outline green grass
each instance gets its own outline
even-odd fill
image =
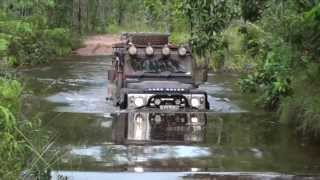
[[[187,44],[190,38],[190,34],[186,32],[173,32],[172,34],[171,32],[170,41],[171,43],[179,45],[182,44]]]
[[[279,109],[280,117],[281,122],[288,124],[296,128],[298,132],[313,138],[320,138],[320,84],[318,80],[320,73],[320,65],[316,64],[311,64],[305,68],[308,70],[303,71],[295,70],[301,73],[296,73],[292,84],[294,91],[293,95],[284,99],[283,100]]]
[[[37,118],[30,120],[23,120],[21,117],[21,97],[23,89],[21,83],[15,80],[0,77],[0,155],[0,160],[1,164],[0,169],[0,179],[11,180],[19,179],[23,171],[27,171],[35,177],[43,179],[46,179],[47,175],[47,171],[58,156],[51,154],[50,159],[46,158],[49,150],[53,143],[51,143],[47,134],[49,134],[42,129],[41,121]]]
[[[234,22],[227,28],[223,31],[221,35],[222,39],[222,46],[214,52],[212,53],[211,58],[210,65],[213,70],[222,70],[236,72],[247,72],[253,70],[257,66],[257,62],[261,60],[258,57],[263,47],[263,45],[267,36],[260,27],[254,24],[248,22],[246,23],[240,20]]]

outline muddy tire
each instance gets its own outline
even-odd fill
[[[126,94],[123,102],[120,102],[119,106],[121,110],[122,109],[126,109],[128,105],[127,96]]]
[[[206,109],[209,110],[210,110],[210,105],[208,101],[206,103]]]
[[[121,103],[120,105],[120,109],[126,109],[127,107],[128,106],[124,103]]]

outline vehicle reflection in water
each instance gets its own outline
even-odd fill
[[[117,144],[143,144],[147,143],[154,144],[161,144],[165,143],[168,144],[172,143],[177,144],[186,144],[203,142],[205,138],[206,130],[207,118],[206,114],[202,113],[169,113],[131,112],[124,114],[120,114],[117,119],[114,123],[112,134],[112,140]]]
[[[82,140],[77,141],[81,144],[74,144],[70,146],[62,146],[65,153],[62,162],[59,166],[59,170],[74,170],[74,169],[90,171],[108,171],[135,172],[141,169],[148,172],[155,171],[173,172],[182,171],[190,171],[196,163],[212,156],[212,152],[210,148],[205,146],[207,118],[206,113],[165,113],[143,112],[129,112],[131,113],[112,114],[112,121],[108,120],[108,122],[112,122],[108,128],[102,127],[103,121],[90,127],[92,133],[97,132],[103,129],[109,132],[103,137],[95,137],[95,141],[83,133],[89,133],[87,129],[79,130],[79,133],[83,134]],[[64,137],[65,130],[60,134]],[[202,162],[202,168],[207,163]],[[66,138],[62,141],[68,141]]]

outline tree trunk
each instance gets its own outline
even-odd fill
[[[78,34],[81,34],[81,13],[80,4],[80,0],[73,0],[73,17],[72,26],[75,31],[73,32],[78,32]]]
[[[80,23],[81,33],[83,33],[83,31],[87,32],[88,30],[88,0],[80,0],[80,14],[79,12],[80,18]]]
[[[203,73],[203,77],[202,81],[205,82],[207,82],[208,78],[209,67],[210,57],[209,58],[206,54],[205,61],[204,65],[203,70],[204,68]]]
[[[126,3],[122,0],[117,0],[119,1],[118,4],[118,25],[121,26],[123,21],[125,8],[125,4],[123,3]]]

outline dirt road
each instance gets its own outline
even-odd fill
[[[84,41],[84,47],[76,50],[75,53],[75,54],[83,56],[93,56],[104,55],[108,55],[112,54],[112,44],[120,42],[119,35],[96,35],[94,36],[88,36]]]

